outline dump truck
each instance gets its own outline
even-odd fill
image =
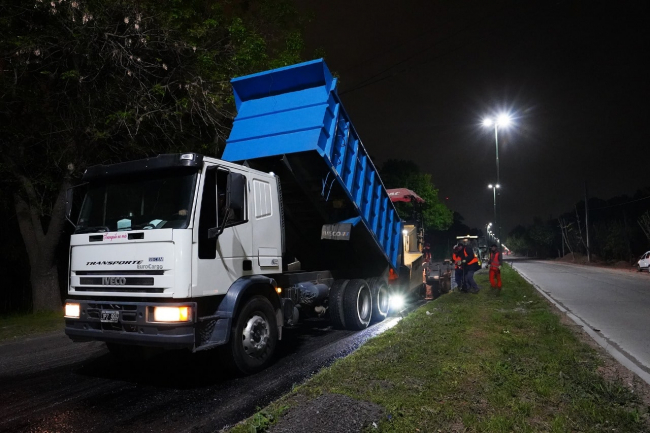
[[[328,316],[335,328],[359,330],[385,318],[389,310],[388,271],[398,271],[403,258],[402,223],[370,158],[338,97],[335,80],[322,59],[232,79],[237,114],[221,160],[194,153],[161,155],[141,160],[89,167],[83,177],[86,190],[70,245],[69,287],[65,306],[65,332],[73,341],[104,340],[110,350],[119,354],[138,346],[199,351],[220,347],[233,367],[246,374],[264,369],[271,360],[285,326],[296,326],[303,319]],[[71,215],[73,191],[68,192],[67,211]]]

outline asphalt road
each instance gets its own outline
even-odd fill
[[[399,319],[392,317],[361,332],[333,330],[327,321],[313,321],[293,330],[285,330],[276,362],[263,372],[247,377],[231,377],[221,370],[218,359],[213,350],[192,355],[184,352],[169,352],[136,361],[119,362],[109,354],[103,342],[73,343],[62,333],[45,335],[0,345],[0,432],[112,432],[116,431],[159,432],[213,432],[246,418],[325,366],[355,350],[368,339],[394,326]]]
[[[644,371],[650,374],[650,276],[645,272],[641,273],[624,270],[578,265],[547,261],[513,260],[514,268],[531,281],[558,303],[585,323],[611,346],[604,348],[617,350]]]

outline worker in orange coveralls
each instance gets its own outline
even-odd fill
[[[490,249],[489,262],[489,277],[492,288],[496,288],[501,291],[502,284],[500,272],[500,268],[502,264],[502,254],[497,250],[497,246],[494,244],[492,244]]]

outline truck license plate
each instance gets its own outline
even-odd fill
[[[117,323],[119,319],[119,311],[105,310],[101,310],[101,322],[110,323]]]

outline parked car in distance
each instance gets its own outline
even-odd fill
[[[640,273],[643,269],[650,271],[650,251],[649,251],[644,254],[640,258],[637,263],[637,269]]]

